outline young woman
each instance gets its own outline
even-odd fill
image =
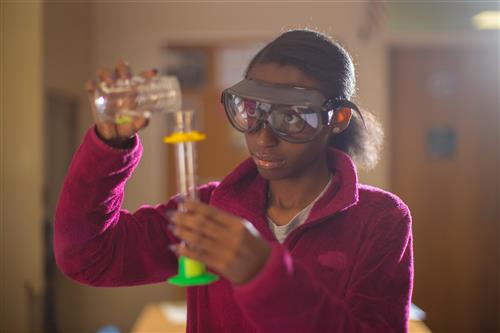
[[[359,110],[350,100],[355,91],[355,75],[352,60],[345,50],[326,36],[313,31],[295,30],[284,33],[261,50],[250,63],[244,80],[224,91],[222,97],[228,119],[237,130],[244,132],[250,156],[221,182],[201,186],[199,190],[200,202],[185,201],[186,213],[176,212],[176,199],[154,207],[144,206],[133,214],[121,209],[124,186],[140,159],[142,148],[136,132],[148,123],[142,118],[123,125],[99,123],[87,133],[71,164],[58,206],[55,229],[55,252],[58,265],[65,274],[80,282],[96,286],[126,286],[162,282],[177,273],[177,257],[181,255],[201,261],[222,277],[211,285],[188,288],[188,332],[406,332],[413,278],[411,220],[407,206],[394,195],[374,187],[359,184],[353,159],[366,165],[374,164],[382,133],[371,114]],[[114,75],[104,69],[100,75],[101,81],[131,75],[124,63],[118,65]]]

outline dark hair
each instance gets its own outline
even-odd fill
[[[341,45],[325,35],[315,31],[307,30],[292,30],[282,34],[259,51],[251,61],[246,70],[245,78],[254,65],[268,63],[277,63],[281,65],[292,65],[319,82],[323,93],[328,98],[339,98],[350,100],[356,92],[356,81],[354,64],[349,54]],[[330,146],[340,149],[350,155],[357,163],[366,168],[372,168],[377,162],[383,138],[383,132],[380,124],[373,114],[363,110],[363,119],[354,111],[349,127],[341,133],[331,137]]]

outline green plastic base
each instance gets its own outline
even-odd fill
[[[204,273],[203,275],[187,278],[189,277],[182,276],[179,274],[167,280],[169,283],[174,285],[181,286],[187,286],[206,285],[218,280],[218,276],[210,273]]]

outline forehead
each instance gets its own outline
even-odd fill
[[[274,84],[287,85],[297,87],[301,87],[319,90],[321,90],[319,82],[307,75],[299,69],[290,65],[282,65],[275,63],[267,63],[263,64],[257,64],[252,67],[248,74],[248,78],[268,83]]]

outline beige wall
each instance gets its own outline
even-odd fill
[[[1,267],[0,308],[0,331],[17,332],[27,332],[30,327],[30,306],[26,287],[31,288],[35,296],[39,297],[43,289],[42,270],[42,222],[43,218],[42,203],[43,147],[42,108],[42,5],[38,2],[2,2],[0,3],[1,13],[1,97],[1,197],[0,262]]]
[[[77,99],[79,112],[78,120],[80,125],[75,134],[79,142],[86,129],[92,121],[90,113],[87,108],[87,96],[84,89],[84,81],[91,78],[95,72],[91,66],[93,52],[91,48],[92,46],[93,26],[91,22],[92,16],[90,3],[80,2],[46,2],[43,7],[43,23],[44,33],[43,37],[44,63],[44,86],[45,92],[51,91],[70,96]]]

